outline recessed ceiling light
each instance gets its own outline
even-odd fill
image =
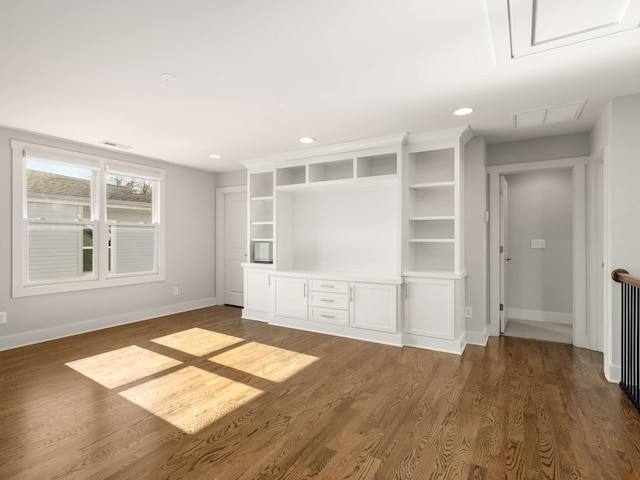
[[[315,138],[311,137],[302,137],[298,140],[302,143],[307,144],[313,143],[315,140]]]
[[[177,79],[177,75],[176,75],[172,73],[162,73],[161,75],[160,73],[160,78],[165,82],[171,82]]]
[[[220,159],[221,157],[221,155],[219,154],[210,154],[209,157],[213,159]]]
[[[474,110],[473,108],[469,107],[463,107],[459,108],[452,113],[457,116],[462,116],[467,115],[473,112]]]

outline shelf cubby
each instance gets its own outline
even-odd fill
[[[353,164],[353,159],[345,159],[347,160],[309,164],[309,183],[348,179],[352,179],[354,171]]]
[[[359,157],[357,159],[357,177],[360,178],[366,177],[397,174],[398,170],[397,166],[398,162],[396,153],[389,153],[385,154],[381,154]]]
[[[269,222],[273,223],[274,217],[273,204],[274,206],[273,196],[268,197],[257,197],[251,198],[250,211],[250,222],[253,224],[257,222]]]
[[[435,241],[453,241],[455,237],[455,229],[454,220],[445,219],[447,220],[415,220],[410,222],[410,230],[409,235],[410,241],[420,241],[424,240]]]
[[[453,148],[448,148],[439,150],[427,151],[412,153],[409,156],[409,183],[413,185],[446,182],[454,182],[454,156],[455,152]]]
[[[412,266],[411,270],[422,271],[453,271],[454,267],[454,252],[455,244],[452,240],[447,242],[441,241],[424,241],[420,242],[410,242],[409,245],[410,262]]]
[[[410,194],[410,217],[436,217],[443,216],[450,217],[454,216],[454,190],[453,185],[445,187],[439,188],[427,188],[411,189]]]
[[[296,166],[279,168],[276,171],[276,186],[280,186],[302,184],[306,182],[306,167],[307,166],[303,165]]]
[[[250,179],[250,198],[255,199],[266,198],[273,197],[273,171],[251,174]]]

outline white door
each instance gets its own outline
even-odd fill
[[[224,196],[224,211],[225,223],[224,254],[225,276],[224,303],[230,305],[243,306],[244,300],[244,280],[242,264],[247,261],[247,198],[244,192],[229,193]]]
[[[507,286],[508,264],[511,259],[508,254],[508,184],[505,176],[500,176],[500,267],[500,333],[503,334],[506,329],[508,321],[507,308]]]
[[[306,279],[283,277],[272,277],[275,293],[274,315],[303,320],[308,320],[307,312],[308,302],[307,300],[308,284]]]
[[[395,333],[397,329],[397,287],[393,285],[378,284],[350,283],[350,309],[351,325],[355,327]]]

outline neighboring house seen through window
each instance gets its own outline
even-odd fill
[[[162,267],[163,233],[160,215],[164,174],[163,170],[16,141],[12,141],[14,167],[13,296],[20,296],[162,280],[164,276]]]

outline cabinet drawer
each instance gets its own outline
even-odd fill
[[[318,322],[343,325],[348,325],[349,321],[349,315],[348,311],[340,310],[335,310],[313,307],[309,307],[309,316],[310,320]]]
[[[309,302],[310,306],[347,310],[349,306],[348,295],[342,294],[319,292],[310,291]]]
[[[348,292],[348,282],[343,282],[324,280],[310,280],[310,291],[329,292],[347,294]]]

